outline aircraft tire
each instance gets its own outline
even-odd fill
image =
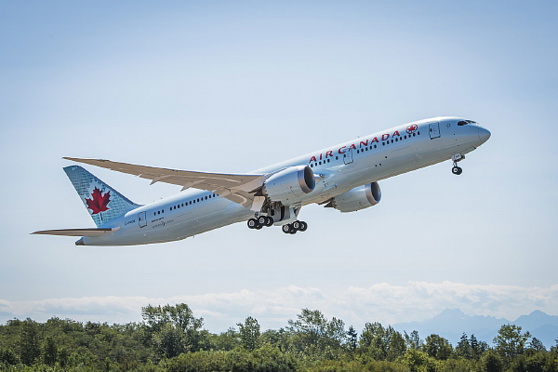
[[[300,221],[300,224],[299,231],[303,232],[307,230],[308,226],[308,224],[304,221]]]
[[[257,220],[258,225],[265,226],[267,226],[267,217],[265,216],[259,216]]]
[[[292,229],[292,225],[290,224],[286,224],[282,226],[282,231],[286,234],[290,234]]]
[[[458,175],[462,174],[462,168],[458,167],[459,166],[454,166],[452,169],[452,173],[456,175]]]
[[[254,218],[250,218],[247,222],[247,224],[248,228],[252,229],[256,229],[259,224],[258,225],[258,221]]]
[[[265,225],[268,227],[272,226],[274,224],[274,220],[273,218],[268,216],[267,218],[266,216],[266,221]]]

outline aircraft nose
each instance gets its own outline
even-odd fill
[[[479,126],[478,128],[478,132],[479,138],[481,142],[482,143],[486,142],[490,137],[491,136],[491,132],[488,130]]]

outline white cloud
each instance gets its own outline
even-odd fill
[[[289,319],[294,319],[302,308],[319,309],[329,318],[334,316],[360,329],[366,322],[378,321],[384,324],[424,320],[433,317],[446,308],[458,308],[470,315],[487,315],[511,320],[537,309],[553,314],[558,314],[558,285],[547,287],[529,287],[494,285],[474,285],[446,282],[438,283],[410,282],[405,285],[394,285],[386,283],[378,283],[366,288],[350,287],[343,290],[325,292],[317,288],[291,286],[268,290],[242,290],[238,292],[215,293],[187,296],[177,296],[166,298],[132,297],[94,297],[49,299],[33,301],[10,301],[0,299],[0,321],[5,321],[14,317],[23,318],[30,317],[41,322],[53,316],[81,321],[94,321],[122,323],[141,320],[141,307],[148,305],[186,303],[193,309],[196,316],[204,317],[206,326],[212,332],[223,331],[251,315],[257,318],[264,328],[277,328],[286,326]]]

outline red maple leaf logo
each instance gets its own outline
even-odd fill
[[[407,133],[410,134],[414,133],[418,128],[418,125],[414,124],[410,125],[409,125],[406,130]]]
[[[92,194],[92,199],[85,199],[88,208],[92,210],[93,215],[103,212],[110,208],[107,207],[110,201],[110,191],[107,191],[103,196],[101,190],[95,187]]]

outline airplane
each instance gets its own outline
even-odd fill
[[[176,241],[246,220],[248,228],[257,230],[272,226],[281,226],[283,233],[292,234],[306,231],[308,224],[297,218],[302,207],[313,203],[345,212],[351,212],[377,205],[381,199],[379,181],[448,160],[453,160],[452,174],[460,175],[463,169],[457,165],[465,156],[488,140],[492,133],[473,121],[458,117],[435,117],[398,126],[307,154],[299,157],[243,174],[214,173],[171,169],[96,159],[63,157],[68,160],[118,171],[151,180],[151,184],[162,182],[182,186],[179,194],[144,205],[134,203],[79,165],[71,165],[63,168],[97,226],[93,228],[36,231],[32,234],[60,235],[82,237],[74,243],[79,246],[113,246],[149,244]]]

